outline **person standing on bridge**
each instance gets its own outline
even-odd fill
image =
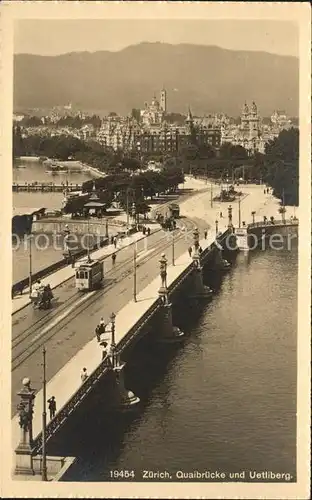
[[[115,248],[116,250],[117,244],[117,239],[115,236],[113,242]]]
[[[87,379],[88,378],[87,369],[85,368],[84,367],[81,373],[81,382],[84,383]]]
[[[53,396],[46,402],[48,402],[48,406],[50,417],[50,419],[53,419],[56,413],[56,404],[55,397]]]
[[[204,231],[204,238],[207,239],[208,232],[207,229]]]
[[[112,261],[113,267],[115,265],[116,257],[116,253],[113,253],[112,256]]]
[[[192,249],[191,245],[188,249],[189,256],[191,257],[192,255]]]
[[[95,331],[98,343],[99,342],[101,341],[101,335],[106,332],[105,331],[106,327],[103,317],[102,317],[99,324],[97,326]]]

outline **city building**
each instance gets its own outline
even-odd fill
[[[161,125],[164,119],[164,116],[166,112],[167,105],[166,90],[163,89],[160,94],[160,102],[157,100],[155,94],[150,105],[145,101],[144,109],[140,111],[141,119],[143,126],[150,126]]]
[[[234,145],[241,145],[252,154],[255,152],[264,152],[265,142],[262,135],[261,122],[257,107],[255,102],[252,102],[251,106],[248,106],[245,102],[241,115],[241,121],[240,125],[224,126],[221,128],[222,132],[221,142],[224,143],[228,142]]]

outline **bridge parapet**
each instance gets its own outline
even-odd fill
[[[299,224],[299,220],[297,219],[286,219],[284,220],[274,220],[274,222],[272,222],[268,220],[265,222],[264,221],[251,223],[247,225],[248,230],[255,228],[262,228],[273,227],[298,226]]]
[[[93,386],[99,381],[102,376],[112,368],[110,358],[107,356],[96,368],[65,404],[56,414],[54,418],[49,422],[47,423],[46,430],[46,441],[48,441],[60,428],[66,421],[68,417],[89,393]],[[40,453],[42,446],[42,432],[40,432],[33,441],[33,453],[36,454]]]

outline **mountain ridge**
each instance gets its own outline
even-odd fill
[[[150,101],[155,92],[159,93],[163,86],[167,89],[168,111],[183,112],[189,104],[196,114],[223,112],[235,116],[239,114],[245,101],[256,101],[261,115],[268,115],[276,109],[284,109],[289,115],[297,116],[299,99],[299,60],[294,56],[287,56],[258,51],[236,51],[215,46],[142,42],[137,45],[132,45],[117,51],[71,52],[64,54],[48,56],[29,54],[15,54],[14,59],[14,108],[46,108],[71,102],[77,107],[83,109],[89,108],[129,114],[132,108],[143,107],[145,101]]]

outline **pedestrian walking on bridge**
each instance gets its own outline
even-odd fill
[[[204,232],[204,238],[207,239],[208,232],[206,229]]]
[[[88,376],[86,368],[83,368],[82,372],[81,373],[81,382],[83,383],[87,380]]]
[[[115,265],[116,258],[116,254],[114,252],[112,255],[112,264]]]
[[[50,417],[50,419],[54,418],[54,417],[56,413],[56,404],[55,397],[53,396],[46,402],[48,402],[48,406]]]
[[[192,249],[191,245],[188,249],[189,255],[191,258],[192,254]]]

